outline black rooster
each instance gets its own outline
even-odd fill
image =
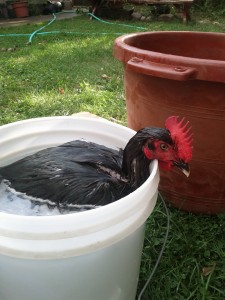
[[[39,204],[46,203],[51,207],[57,206],[60,209],[80,210],[78,208],[89,209],[98,206],[105,205],[117,200],[127,195],[139,187],[149,177],[149,164],[154,159],[158,159],[159,163],[159,167],[168,170],[175,166],[182,170],[187,176],[189,173],[188,163],[192,156],[192,135],[189,133],[190,127],[188,122],[184,124],[184,118],[180,122],[178,117],[169,117],[166,122],[166,129],[153,127],[145,128],[137,132],[129,141],[124,150],[114,150],[95,143],[78,140],[69,142],[59,146],[45,149],[33,154],[7,166],[0,168],[0,180],[7,184],[10,190],[16,193],[25,193],[31,201]]]

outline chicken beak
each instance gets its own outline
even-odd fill
[[[178,161],[180,162],[176,162],[175,160],[174,165],[175,166],[181,170],[188,178],[190,174],[190,169],[188,163],[186,163],[182,160]]]

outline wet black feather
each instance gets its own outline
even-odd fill
[[[116,150],[91,142],[82,141],[78,140],[69,142],[59,146],[45,149],[24,158],[7,166],[0,168],[0,176],[9,183],[10,186],[18,192],[24,193],[29,196],[46,200],[50,200],[52,204],[62,208],[67,208],[70,204],[79,205],[93,205],[97,206],[111,203],[129,194],[142,184],[146,180],[149,175],[149,166],[150,162],[145,156],[142,150],[144,143],[148,140],[160,139],[173,143],[166,129],[148,128],[140,131],[130,140],[124,150],[120,149]]]
[[[24,158],[8,166],[0,168],[0,173],[2,177],[10,182],[10,186],[16,190],[36,198],[46,199],[50,200],[57,205],[66,206],[69,204],[74,203],[81,205],[88,204],[97,205],[104,205],[112,202],[126,195],[131,192],[130,186],[122,181],[115,178],[105,171],[100,170],[101,166],[114,170],[121,175],[122,150],[115,150],[93,143],[82,141],[73,141],[56,147],[48,148],[40,151],[30,156]]]

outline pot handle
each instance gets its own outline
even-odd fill
[[[128,61],[126,66],[126,70],[139,73],[146,75],[149,75],[157,77],[175,80],[184,81],[188,80],[195,79],[197,74],[197,70],[196,69],[191,67],[177,66],[170,65],[153,62],[142,59],[135,57],[134,57]]]

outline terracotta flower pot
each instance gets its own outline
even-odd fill
[[[28,3],[27,1],[22,1],[20,2],[16,2],[12,3],[12,6],[15,12],[16,17],[19,18],[27,17],[29,16]]]

